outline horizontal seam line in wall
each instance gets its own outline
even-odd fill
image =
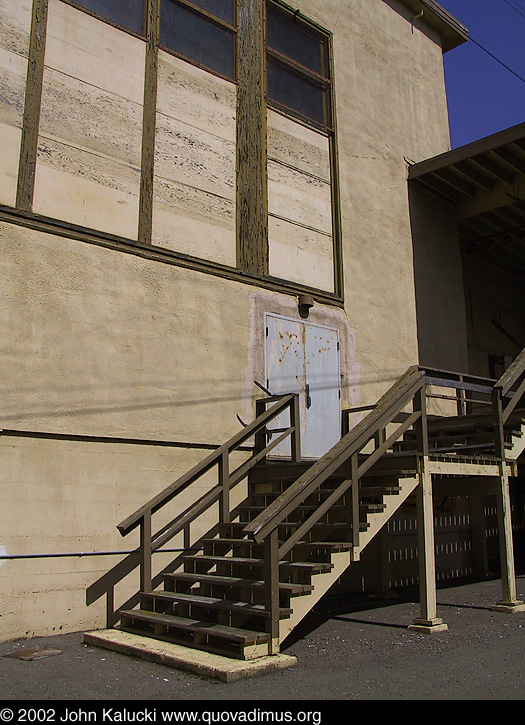
[[[314,232],[322,235],[328,238],[332,239],[334,233],[330,232],[326,232],[302,223],[279,215],[271,212],[269,212],[267,216],[272,217]]]
[[[188,184],[182,181],[171,179],[170,178],[157,173],[155,173],[153,178],[161,179],[170,183],[179,185],[186,188],[190,189],[194,189],[198,191],[213,197],[221,200],[226,201],[235,206],[235,198],[228,198],[208,190],[202,188],[193,184]]]
[[[129,163],[103,153],[79,145],[75,145],[59,137],[44,133],[39,133],[39,138],[54,142],[59,143],[72,149],[81,151],[126,167],[140,173],[141,169],[140,163],[137,165]]]
[[[18,124],[10,123],[4,120],[0,120],[0,126],[6,126],[11,128],[15,128],[21,131],[23,130],[23,123]]]
[[[271,161],[284,167],[302,174],[321,182],[331,187],[331,179],[327,179],[295,166],[275,157],[268,155],[268,161]]]
[[[169,114],[159,110],[157,106],[156,115],[178,122],[187,127],[195,129],[200,132],[203,132],[209,135],[222,141],[227,144],[236,147],[236,137],[232,140],[226,139],[222,136],[199,126],[187,122],[175,116],[169,115]]]
[[[77,77],[47,64],[44,64],[44,71],[49,70],[62,75],[73,80],[107,94],[123,100],[141,109],[143,109],[144,104],[126,97],[118,93],[102,87],[83,79]],[[42,85],[43,90],[46,84],[44,78]],[[142,87],[144,87],[144,80],[142,83]]]
[[[107,232],[77,225],[73,223],[22,210],[11,206],[0,204],[0,223],[11,224],[50,235],[54,235],[121,253],[129,254],[153,261],[200,273],[207,274],[243,285],[276,291],[283,294],[294,296],[303,291],[315,294],[320,302],[341,307],[344,302],[343,298],[335,293],[270,275],[263,276],[225,265],[153,245],[145,244],[131,238],[117,236]]]
[[[3,47],[0,47],[0,52],[4,52],[7,54],[12,54],[17,56],[21,58],[27,62],[29,61],[29,56],[15,50],[11,50],[7,48]],[[29,35],[28,37],[28,48],[29,46]]]
[[[81,434],[76,434],[10,429],[0,429],[0,436],[13,437],[39,438],[57,440],[98,443],[107,443],[133,445],[139,445],[180,448],[189,449],[212,450],[216,450],[220,448],[222,444],[202,443],[195,443],[179,441],[169,441],[158,439],[142,439],[108,436],[101,436]],[[236,450],[247,452],[253,451],[253,447],[249,446],[239,446]]]

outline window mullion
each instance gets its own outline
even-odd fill
[[[173,0],[178,4],[187,8],[188,10],[204,17],[211,22],[222,27],[236,35],[238,29],[233,25],[232,25],[218,17],[199,7],[187,0]]]
[[[326,87],[331,87],[331,80],[324,76],[318,74],[290,58],[267,46],[266,48],[266,52],[268,56],[286,66],[291,70],[296,72],[299,76],[306,76],[310,80],[315,82],[321,86]]]

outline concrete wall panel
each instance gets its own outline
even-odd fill
[[[297,282],[328,291],[334,291],[332,197],[329,139],[324,135],[270,109],[268,113],[268,190],[269,236],[269,266],[271,275]]]
[[[277,277],[284,277],[299,283],[332,292],[334,288],[333,271],[333,242],[331,236],[270,215],[269,221],[270,255],[270,274]]]
[[[27,71],[27,61],[29,49],[29,37],[31,25],[31,3],[27,0],[18,1],[12,0],[0,0],[0,145],[2,149],[2,162],[0,170],[0,204],[15,206],[16,200],[19,158]]]
[[[137,237],[142,131],[145,43],[58,0],[50,0],[38,152],[33,210],[37,213],[129,238]]]
[[[186,254],[232,266],[236,264],[236,229],[235,225],[236,205],[236,157],[235,140],[236,90],[234,85],[161,51],[159,57],[159,77],[156,134],[153,227],[152,240],[153,244]]]
[[[130,551],[138,545],[137,530],[123,539],[115,528],[117,524],[206,456],[210,452],[118,443],[84,442],[0,435],[0,485],[3,505],[0,510],[0,550],[6,555],[117,551]],[[105,598],[86,608],[86,589],[125,556],[108,556],[99,557],[74,557],[55,559],[20,559],[0,562],[0,615],[2,619],[0,642],[19,637],[43,636],[64,632],[99,628],[105,626]],[[155,530],[184,510],[194,498],[200,497],[216,484],[216,477],[211,472],[152,519]],[[116,587],[116,605],[122,604],[139,589],[139,573],[137,568]],[[214,521],[209,516],[198,519],[192,526],[192,535],[195,539],[207,532]],[[154,555],[154,574],[176,557],[175,553]],[[242,500],[245,493],[242,484],[232,492],[234,504]],[[177,536],[164,548],[176,548],[182,545],[181,536]],[[239,465],[243,459],[243,454],[232,457],[232,467]]]

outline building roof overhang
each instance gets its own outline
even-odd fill
[[[434,0],[400,0],[401,3],[414,13],[414,18],[419,17],[424,21],[432,28],[438,32],[441,38],[443,52],[446,52],[466,42],[469,36],[468,31],[462,24],[440,5]]]
[[[510,128],[464,146],[410,166],[408,176],[410,184],[416,184],[451,207],[451,212],[457,223],[462,250],[520,275],[525,275],[525,122]]]

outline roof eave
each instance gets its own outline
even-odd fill
[[[422,19],[431,27],[438,32],[441,38],[443,52],[446,52],[468,41],[469,36],[468,29],[462,25],[459,21],[434,0],[401,0],[401,3],[411,10],[415,16],[422,12],[423,14]]]

